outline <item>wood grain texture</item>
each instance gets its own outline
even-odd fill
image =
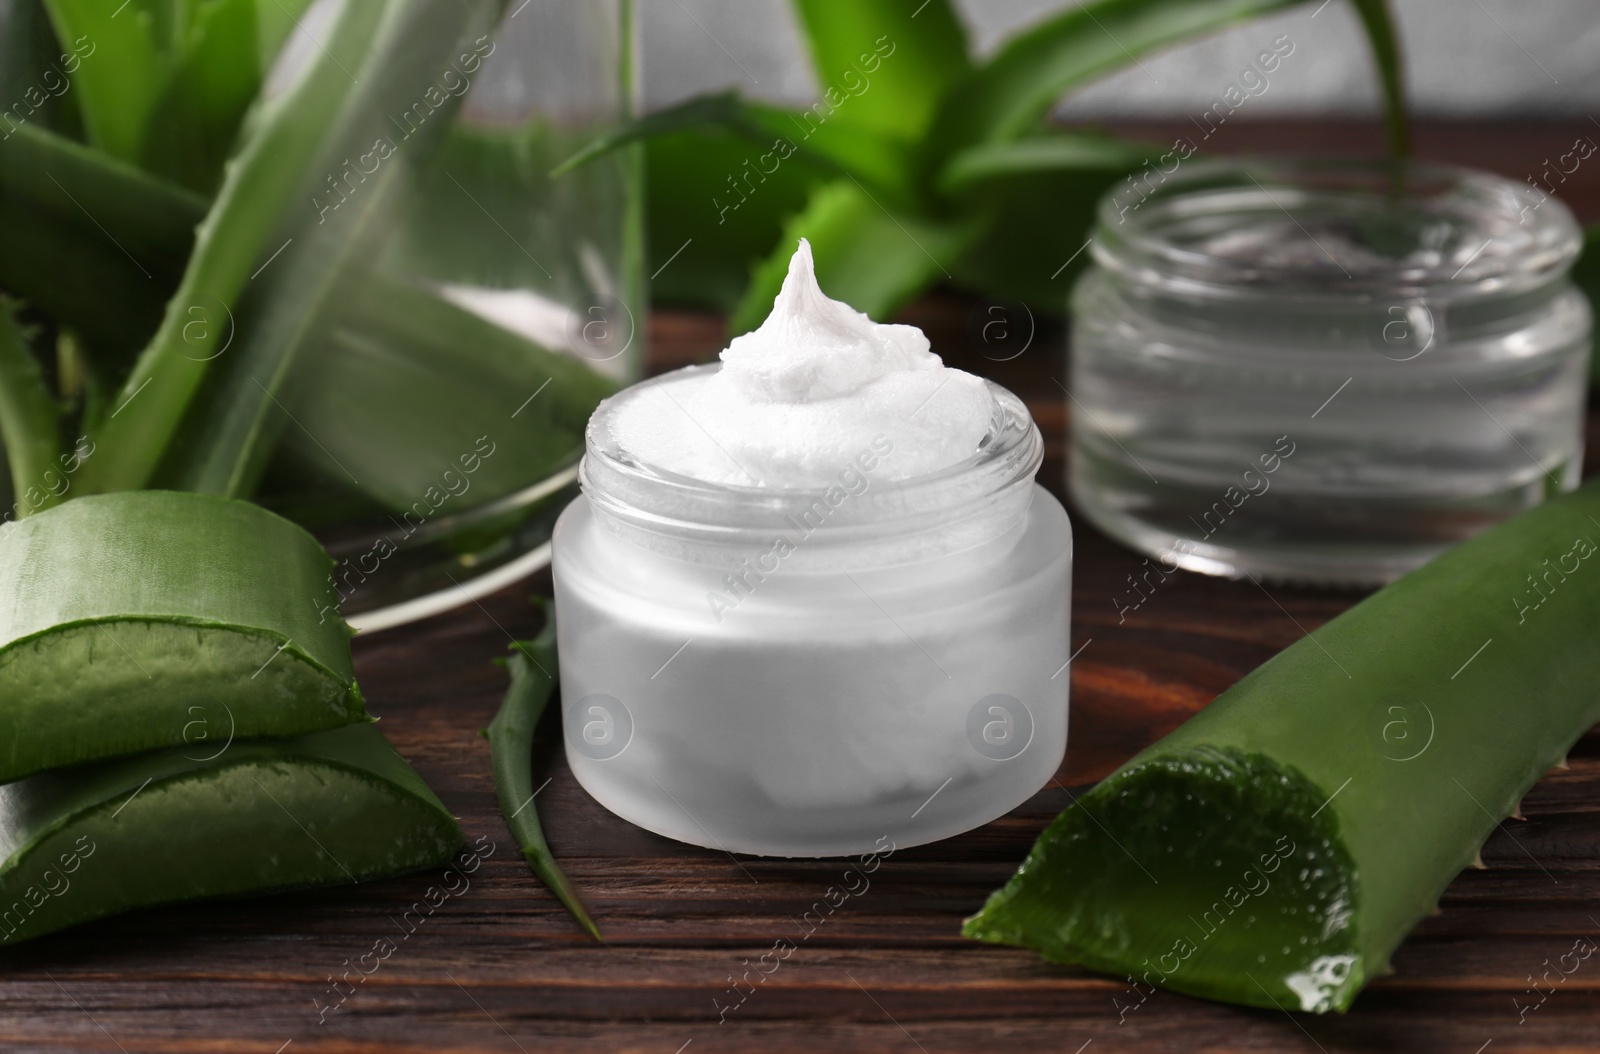
[[[1394,958],[1394,975],[1374,982],[1346,1016],[1324,1018],[1245,1010],[1158,992],[1143,1002],[1119,979],[1048,965],[1021,951],[961,941],[957,927],[1012,870],[1067,795],[1053,786],[992,825],[936,845],[898,851],[821,924],[796,922],[845,872],[847,861],[740,860],[661,839],[616,819],[587,798],[557,755],[538,804],[553,846],[609,937],[602,946],[585,939],[522,864],[496,811],[483,728],[499,703],[505,676],[488,661],[538,625],[525,596],[549,588],[547,576],[426,623],[356,641],[357,674],[382,728],[461,819],[469,839],[490,838],[496,849],[470,874],[423,873],[364,886],[131,913],[0,953],[0,1051],[513,1054],[519,1051],[698,1053],[724,1051],[1027,1052],[1384,1051],[1450,1054],[1593,1050],[1600,1045],[1600,957],[1589,959],[1519,1022],[1532,980],[1580,937],[1600,938],[1600,735],[1592,733],[1526,798],[1524,822],[1509,821],[1483,848],[1484,870],[1465,872]],[[1077,787],[1099,778],[1283,647],[1351,605],[1355,593],[1278,589],[1178,575],[1122,624],[1110,602],[1140,560],[1078,521],[1073,603],[1075,645],[1092,640],[1073,667],[1071,740],[1061,782]],[[936,296],[908,312],[952,364],[991,376],[1023,394],[1048,437],[1043,483],[1060,493],[1065,414],[1060,326],[1043,325],[1033,347],[1016,361],[991,364],[966,343],[974,301]],[[1519,178],[1582,130],[1573,125],[1423,126],[1422,153],[1479,164]],[[1222,146],[1378,150],[1376,125],[1286,124],[1230,129]],[[670,313],[652,319],[656,369],[709,358],[722,343],[717,319]],[[340,1001],[328,982],[385,936],[399,948]],[[731,983],[781,938],[797,948],[740,1000]],[[433,887],[458,890],[420,924],[397,921]],[[1600,181],[1575,186],[1571,199],[1586,219],[1600,218]],[[313,1000],[339,1005],[320,1020]]]

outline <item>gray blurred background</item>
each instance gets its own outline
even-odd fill
[[[1421,117],[1517,116],[1574,116],[1600,110],[1600,6],[1593,0],[1391,0],[1404,42],[1413,111]],[[1066,119],[1174,117],[1202,110],[1232,82],[1251,57],[1285,33],[1296,46],[1270,78],[1270,88],[1248,102],[1251,117],[1312,112],[1353,116],[1377,114],[1378,98],[1365,41],[1347,0],[1329,0],[1320,7],[1313,3],[1144,60],[1073,95],[1060,109]],[[787,0],[651,0],[641,5],[645,102],[652,109],[705,90],[733,87],[775,102],[809,102],[816,89]],[[955,0],[981,54],[991,53],[1008,34],[1068,5],[1073,0]],[[922,0],[904,0],[911,11]]]

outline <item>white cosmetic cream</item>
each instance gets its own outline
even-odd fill
[[[994,819],[1023,801],[1051,779],[1063,756],[1066,736],[1070,526],[1059,503],[1033,482],[1043,452],[1040,436],[1021,401],[997,385],[943,365],[914,327],[882,325],[821,293],[803,240],[766,324],[731,343],[719,365],[682,369],[635,386],[604,402],[591,419],[581,477],[584,493],[563,514],[554,533],[554,569],[567,753],[580,783],[612,812],[663,835],[723,850],[785,857],[856,854],[944,838]]]

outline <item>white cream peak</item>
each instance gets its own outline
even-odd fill
[[[917,327],[877,323],[844,302],[828,298],[817,282],[811,245],[803,237],[790,261],[789,270],[769,316],[757,330],[735,338],[721,354],[723,374],[750,398],[770,402],[814,402],[848,395],[879,379],[897,372],[942,369],[941,360],[929,351],[929,341]]]
[[[877,441],[893,445],[874,478],[901,479],[938,471],[972,457],[990,426],[997,405],[983,380],[945,366],[917,327],[878,323],[845,303],[829,298],[817,283],[810,244],[802,238],[768,319],[756,330],[733,339],[721,355],[721,369],[691,367],[628,390],[603,404],[597,415],[609,415],[617,442],[641,463],[709,482],[800,489],[826,486]]]

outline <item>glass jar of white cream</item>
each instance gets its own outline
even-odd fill
[[[1022,402],[1004,389],[943,366],[911,327],[878,325],[817,291],[804,243],[771,318],[757,333],[736,340],[720,365],[682,369],[629,389],[603,404],[590,421],[580,497],[563,513],[554,536],[554,571],[567,755],[579,782],[609,810],[651,831],[710,848],[769,856],[846,856],[931,841],[979,826],[1018,805],[1051,779],[1063,757],[1067,728],[1070,529],[1064,509],[1033,481],[1042,456],[1042,440]]]
[[[1102,202],[1088,270],[1074,292],[1070,472],[1073,497],[1095,525],[1162,562],[1162,568],[1353,585],[1378,585],[1578,481],[1591,309],[1567,277],[1582,237],[1569,211],[1534,188],[1485,173],[1422,163],[1269,161],[1192,163],[1172,173],[1144,172]]]

